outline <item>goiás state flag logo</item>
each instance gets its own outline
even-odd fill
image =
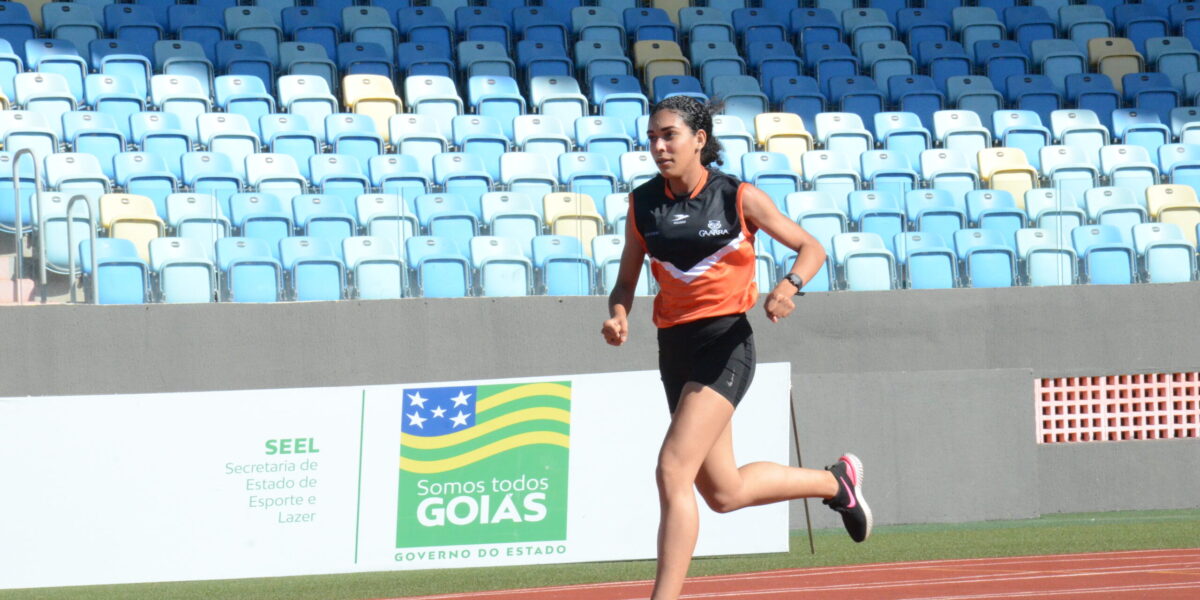
[[[412,388],[402,390],[403,407],[396,544],[397,548],[566,540],[571,391],[570,382],[537,382],[533,383]]]

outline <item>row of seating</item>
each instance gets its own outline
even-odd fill
[[[143,258],[129,239],[105,238],[80,243],[81,266],[94,302],[104,304],[157,302],[186,303],[220,301],[259,302],[426,297],[561,295],[586,295],[605,292],[596,286],[612,287],[625,237],[610,235],[593,238],[589,257],[576,237],[543,234],[524,244],[506,237],[475,236],[464,249],[447,239],[434,236],[409,237],[399,251],[390,238],[363,236],[346,237],[336,244],[319,237],[291,236],[272,244],[259,238],[223,237],[208,243],[193,238],[159,237],[149,240],[149,259]],[[641,294],[649,293],[648,275],[644,273]],[[94,246],[96,263],[95,272],[91,263]]]

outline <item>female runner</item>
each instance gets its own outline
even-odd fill
[[[698,512],[693,487],[714,511],[724,513],[745,507],[816,496],[840,514],[851,537],[858,543],[870,536],[873,515],[862,497],[863,467],[858,457],[848,453],[826,470],[803,469],[762,461],[738,467],[733,454],[731,416],[750,385],[755,365],[752,332],[745,313],[757,303],[754,236],[759,229],[798,253],[789,273],[772,289],[763,306],[771,323],[788,316],[794,309],[792,298],[819,271],[827,255],[812,236],[780,212],[766,193],[708,165],[718,161],[720,145],[712,133],[712,110],[693,98],[673,95],[652,108],[648,129],[650,150],[660,173],[633,191],[618,278],[609,300],[610,317],[601,326],[605,342],[618,347],[628,339],[628,316],[645,256],[648,252],[660,290],[654,301],[653,320],[658,329],[659,367],[672,418],[658,457],[656,475],[661,510],[657,543],[658,563],[652,600],[673,600],[680,595],[698,536]]]

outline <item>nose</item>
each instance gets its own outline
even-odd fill
[[[657,138],[651,141],[649,149],[655,154],[660,154],[665,151],[666,147],[666,142],[661,138]]]

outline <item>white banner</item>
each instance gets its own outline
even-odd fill
[[[654,557],[658,510],[654,479],[655,457],[669,418],[656,370],[503,380],[354,387],[0,399],[0,589],[79,585],[280,576],[371,571],[643,559]],[[737,460],[788,462],[790,366],[784,363],[759,364],[754,384],[733,419]],[[698,555],[780,552],[788,549],[788,510],[783,503],[716,516],[702,505]]]

